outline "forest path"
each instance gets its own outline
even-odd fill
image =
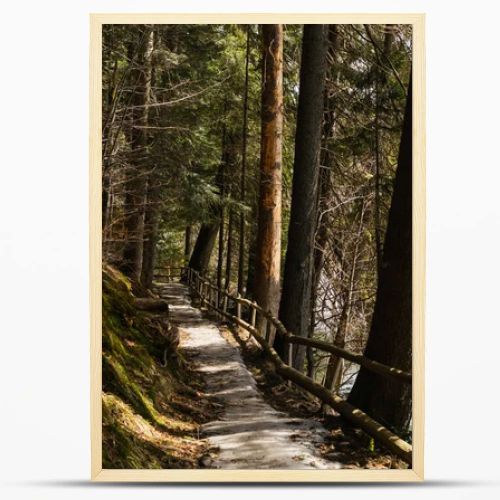
[[[338,469],[342,467],[341,463],[328,461],[321,458],[314,445],[324,441],[327,431],[317,422],[307,419],[293,418],[272,408],[264,399],[253,377],[245,365],[237,347],[231,345],[222,335],[215,323],[203,317],[201,311],[191,306],[187,287],[180,283],[166,283],[158,286],[158,291],[169,303],[171,321],[180,328],[180,348],[187,357],[194,361],[205,382],[205,393],[222,407],[218,419],[203,425],[202,430],[214,448],[218,448],[218,454],[211,463],[206,465],[210,468],[233,469]]]

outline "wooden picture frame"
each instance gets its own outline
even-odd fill
[[[142,14],[110,14],[90,14],[90,293],[91,333],[90,352],[91,374],[91,477],[93,481],[204,482],[357,482],[422,481],[424,477],[424,331],[425,309],[425,66],[425,14],[361,14],[328,14]],[[102,468],[102,419],[101,390],[102,386],[101,343],[102,330],[101,219],[101,97],[102,86],[101,61],[102,26],[109,23],[124,24],[154,24],[267,23],[271,22],[313,24],[319,23],[342,24],[411,24],[413,28],[413,263],[413,389],[413,464],[411,469],[401,470],[214,470],[205,469],[190,470],[119,470]]]

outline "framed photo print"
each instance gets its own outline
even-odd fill
[[[420,14],[93,14],[90,18],[90,155],[92,479],[99,481],[248,482],[413,481],[423,480],[424,386],[425,130],[424,16]]]

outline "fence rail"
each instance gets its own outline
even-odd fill
[[[165,279],[169,282],[181,277],[183,273],[187,268],[183,267],[161,267],[157,268],[154,275],[156,279]]]
[[[170,281],[178,277],[186,282],[191,291],[199,298],[200,304],[215,312],[219,319],[226,318],[252,335],[272,362],[280,375],[306,390],[337,411],[412,466],[412,446],[361,410],[353,406],[344,399],[306,376],[291,366],[292,348],[294,344],[306,346],[326,352],[355,363],[376,374],[391,379],[396,383],[411,383],[412,377],[410,373],[383,364],[347,350],[322,341],[297,336],[287,331],[284,325],[268,311],[266,311],[255,302],[221,289],[194,270],[189,268],[169,268],[166,274],[156,274],[157,278],[164,276]],[[276,331],[284,337],[288,345],[287,352],[284,361],[272,347]],[[244,320],[243,308],[249,308],[250,323]]]

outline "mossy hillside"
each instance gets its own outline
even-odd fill
[[[167,320],[165,315],[158,316],[138,311],[133,304],[132,286],[126,277],[111,267],[106,267],[103,271],[103,436],[103,464],[105,468],[156,468],[195,467],[199,456],[203,453],[206,444],[198,438],[199,424],[204,421],[204,415],[208,404],[199,391],[199,384],[180,355],[172,350]],[[163,354],[166,347],[170,355],[163,367]]]

